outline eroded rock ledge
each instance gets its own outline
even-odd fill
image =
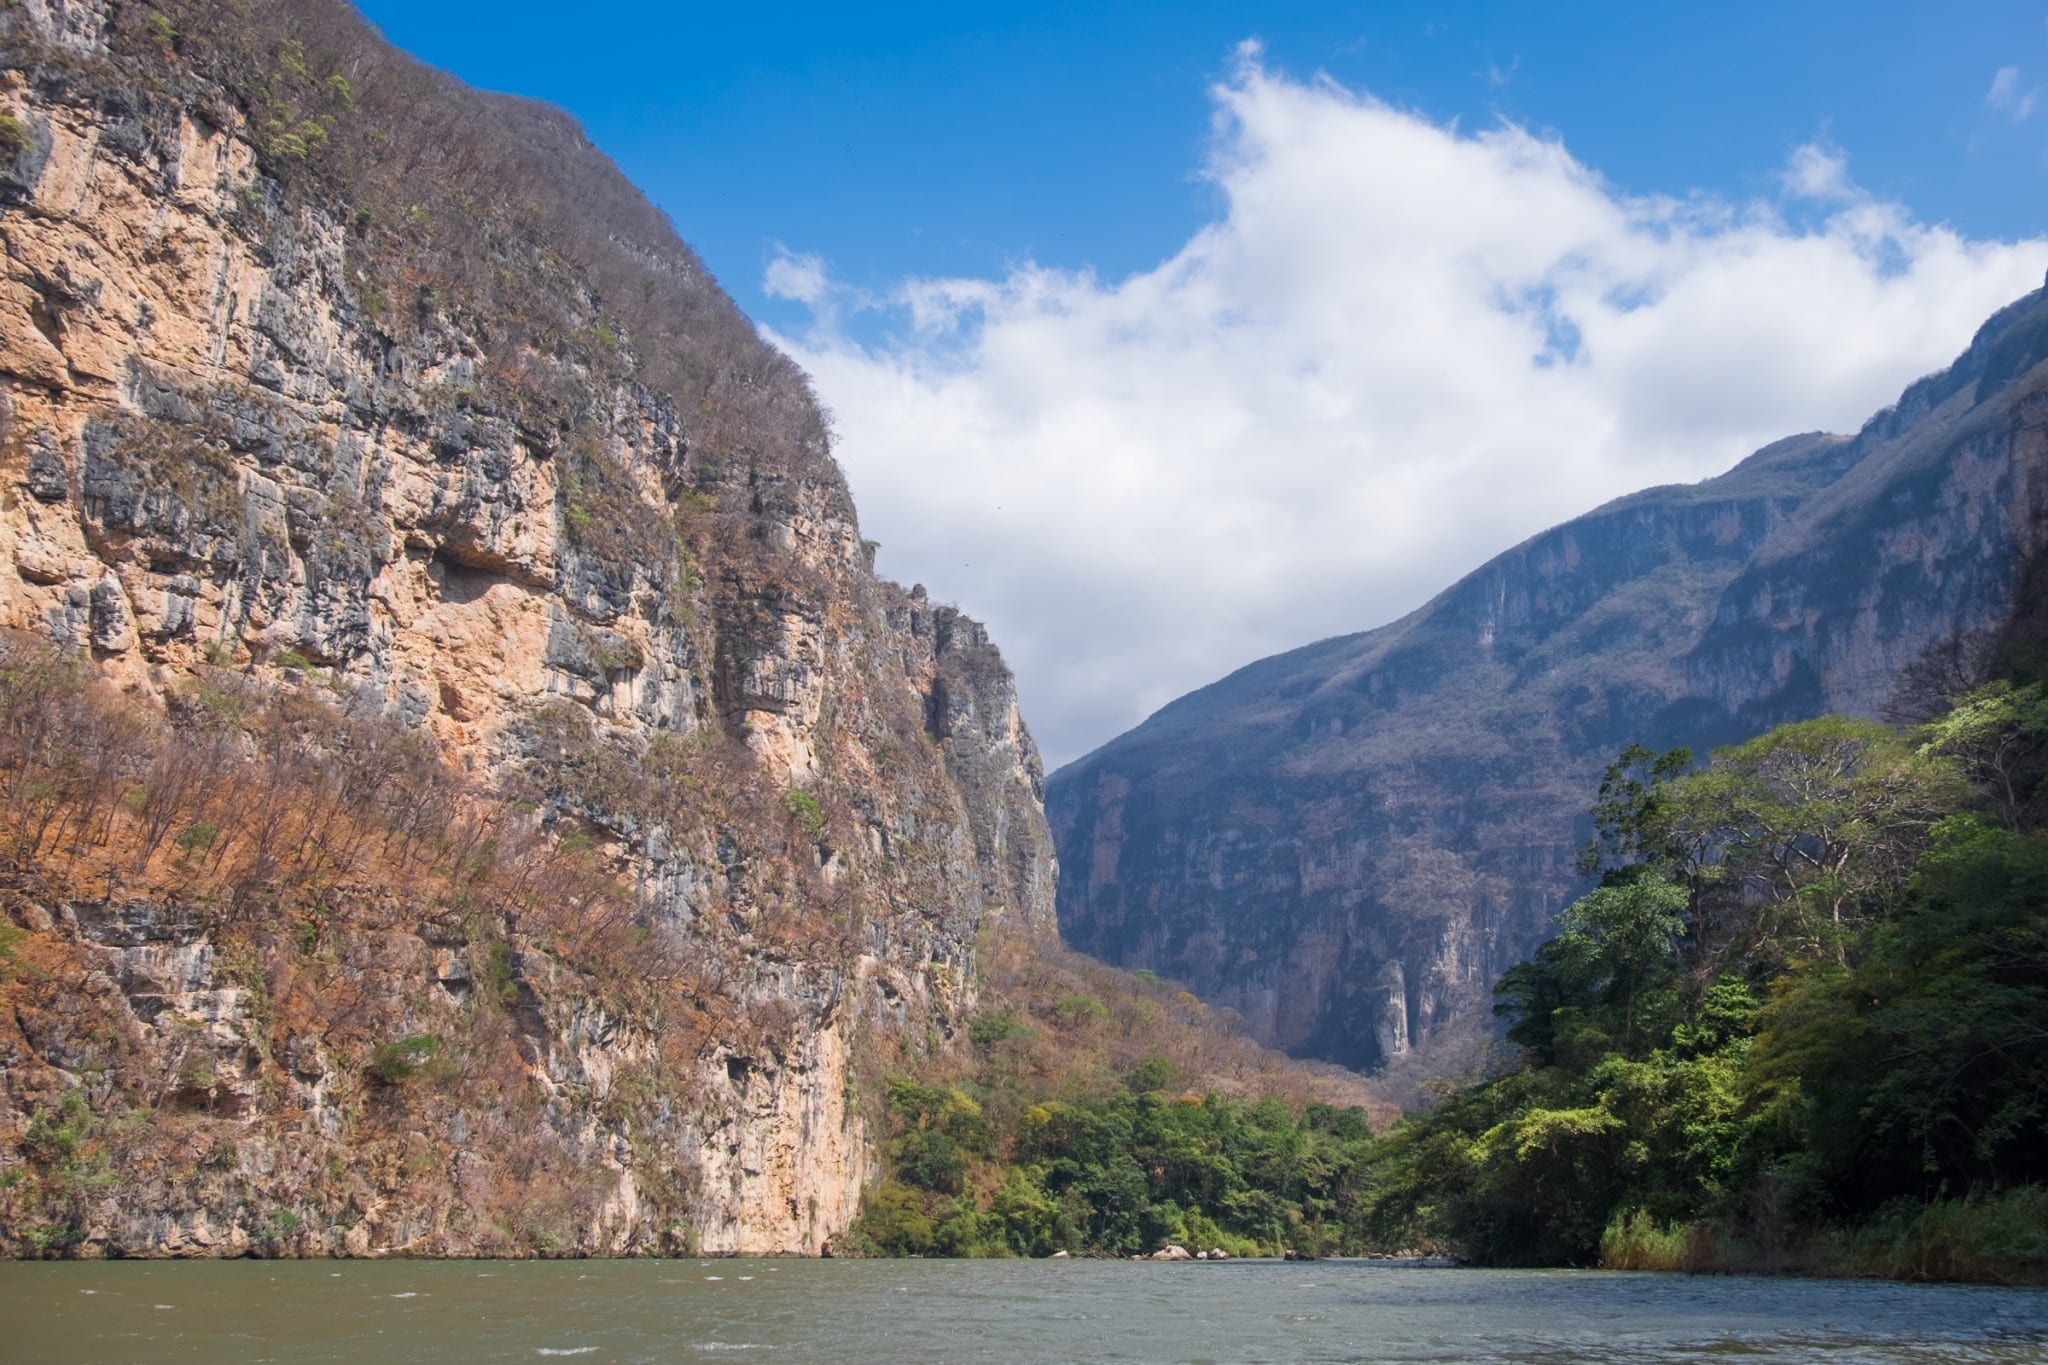
[[[1007,671],[978,625],[875,578],[817,406],[795,367],[761,342],[663,220],[558,112],[468,91],[394,53],[345,6],[23,0],[0,17],[0,625],[85,659],[148,716],[221,678],[309,693],[426,736],[484,800],[526,800],[549,838],[572,836],[631,891],[639,933],[688,946],[700,1029],[683,1036],[605,1003],[618,983],[590,980],[498,910],[456,923],[432,897],[360,875],[321,889],[334,913],[318,934],[262,931],[181,894],[161,857],[122,889],[28,863],[7,873],[8,915],[40,972],[0,983],[19,1007],[0,1035],[0,1172],[19,1172],[0,1246],[77,1254],[813,1252],[850,1220],[872,1161],[859,1078],[874,1059],[945,1044],[976,997],[974,937],[990,924],[1050,933],[1054,872],[1040,806],[1041,771]],[[127,1154],[114,1184],[84,1168],[45,1188],[77,1143]],[[640,797],[664,781],[694,794],[655,818]],[[376,1078],[432,1059],[439,1087]],[[166,1115],[162,1139],[107,1134]],[[347,1018],[318,995],[347,987]]]

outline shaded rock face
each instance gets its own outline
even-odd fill
[[[591,827],[638,888],[648,922],[716,963],[735,1023],[685,1058],[595,1005],[538,953],[522,967],[524,1085],[549,1096],[547,1127],[519,1138],[594,1174],[543,1250],[816,1251],[851,1219],[873,1155],[855,1093],[855,1052],[951,1035],[975,996],[973,938],[990,922],[1051,933],[1055,876],[1040,802],[1042,773],[1007,670],[978,624],[877,579],[806,381],[753,332],[663,220],[559,113],[465,90],[393,53],[346,6],[27,0],[0,10],[0,110],[22,134],[0,144],[0,623],[77,651],[145,703],[214,668],[321,685],[421,729],[482,783],[527,770],[540,735],[573,731],[629,758],[664,737],[719,756],[702,780],[758,799],[656,830],[576,793],[548,792],[550,816]],[[21,899],[15,920],[66,942],[131,1067],[205,1078],[190,1103],[235,1129],[222,1167],[168,1153],[92,1235],[100,1252],[234,1252],[260,1241],[263,1208],[353,1208],[353,1219],[293,1235],[299,1251],[502,1250],[459,1212],[491,1180],[490,1113],[420,1115],[434,1141],[467,1151],[460,1179],[391,1181],[353,1168],[344,1100],[358,1066],[305,1039],[275,1044],[208,928],[177,904],[111,895],[100,900]],[[402,908],[362,952],[376,1005],[405,1033],[447,1033],[471,1006],[475,945],[409,922]],[[0,1156],[64,1090],[92,1094],[99,1061],[61,1029],[19,1034],[0,1095]],[[628,1134],[606,1104],[617,1077],[659,1064],[693,1100]],[[762,920],[825,898],[855,929],[816,945],[770,940]],[[788,821],[808,808],[818,828],[792,842]]]
[[[1121,965],[1150,967],[1243,1014],[1262,1040],[1301,1054],[1425,1075],[1462,1066],[1486,1033],[1492,982],[1545,937],[1554,914],[1580,886],[1573,864],[1602,767],[1630,742],[1704,749],[1819,713],[1879,714],[1902,670],[1939,642],[1994,630],[2014,609],[2021,568],[2048,540],[2044,423],[2048,421],[2048,297],[2035,293],[1994,317],[1952,369],[1917,384],[1854,438],[1810,434],[1773,444],[1715,480],[1632,495],[1517,546],[1399,623],[1263,660],[1178,702],[1050,779],[1047,803],[1063,870],[1058,917],[1072,944]]]

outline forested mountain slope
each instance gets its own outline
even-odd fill
[[[1047,803],[1062,866],[1059,923],[1073,945],[1120,965],[1150,967],[1243,1014],[1258,1037],[1295,1052],[1367,1067],[1395,1063],[1417,1075],[1457,1068],[1486,1029],[1492,983],[1539,941],[1581,880],[1574,864],[1601,769],[1628,743],[1706,748],[1824,712],[1873,717],[1885,708],[1901,678],[1939,662],[1928,651],[1996,629],[2015,609],[2023,566],[2048,537],[2043,424],[2048,421],[2048,294],[2034,293],[1993,317],[1951,369],[1917,383],[1853,437],[1808,434],[1769,445],[1720,478],[1627,496],[1506,552],[1400,622],[1262,660],[1177,702],[1049,780]]]
[[[1372,1152],[1357,1217],[1378,1241],[1439,1246],[1485,1262],[2048,1283],[2048,1133],[2041,1098],[2048,1039],[2048,634],[2023,617],[1980,653],[1987,679],[1940,699],[1935,687],[1915,698],[1923,720],[1910,727],[1832,716],[1790,724],[1708,755],[1630,749],[1604,776],[1595,808],[1597,884],[1562,913],[1559,933],[1506,974],[1499,993],[1516,1064],[1408,1119]]]

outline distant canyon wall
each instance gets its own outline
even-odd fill
[[[1705,749],[1820,713],[1880,714],[1904,670],[1945,641],[1988,637],[2013,611],[2022,571],[2048,540],[2043,430],[2048,416],[2048,298],[2038,292],[1998,314],[1951,369],[1916,384],[1854,437],[1807,435],[1775,443],[1716,480],[1638,493],[1530,539],[1398,623],[1265,659],[1183,699],[1051,778],[1047,802],[1062,865],[1059,923],[1077,948],[1183,980],[1204,999],[1239,1010],[1262,1040],[1296,1053],[1421,1077],[1467,1066],[1488,1033],[1491,985],[1548,934],[1554,915],[1581,884],[1573,866],[1602,767],[1630,742]]]

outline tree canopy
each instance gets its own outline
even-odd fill
[[[1379,1241],[1434,1246],[1497,1264],[1710,1265],[2044,1280],[2048,1272],[2048,837],[2041,820],[2048,713],[2039,679],[2006,677],[1971,689],[1914,731],[1834,716],[1783,727],[1695,764],[1690,752],[1629,748],[1606,773],[1582,869],[1598,882],[1561,915],[1558,934],[1501,980],[1497,1005],[1520,1064],[1399,1125],[1374,1156],[1365,1224]]]

